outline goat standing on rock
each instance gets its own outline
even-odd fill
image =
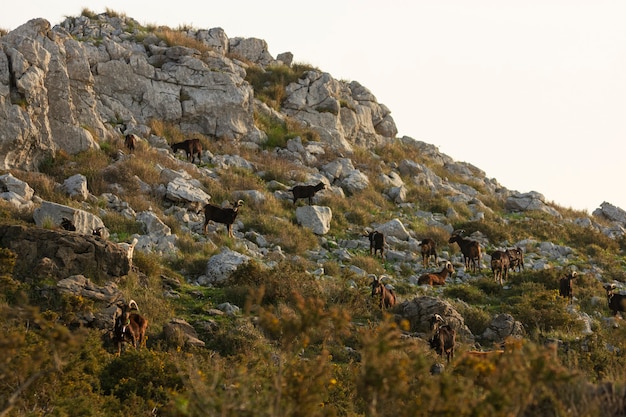
[[[301,185],[295,186],[290,190],[293,194],[293,202],[295,205],[298,199],[308,199],[309,205],[312,205],[312,199],[315,194],[319,191],[325,188],[325,184],[321,181],[316,185]]]
[[[125,342],[131,343],[136,350],[145,345],[146,339],[146,331],[148,324],[148,320],[142,316],[136,313],[132,313],[133,310],[140,311],[137,304],[133,299],[127,304],[122,302],[117,304],[121,310],[121,314],[115,316],[113,336],[117,346],[117,355],[121,355],[122,344]]]
[[[472,264],[472,271],[475,273],[477,269],[480,270],[481,255],[481,251],[480,244],[476,241],[469,239],[464,238],[462,235],[464,233],[463,229],[454,231],[449,239],[448,243],[452,243],[456,242],[460,248],[464,258],[464,262],[466,270],[469,269],[470,263]]]
[[[379,305],[381,309],[389,308],[393,307],[396,303],[396,296],[393,290],[385,286],[382,281],[385,276],[387,275],[383,275],[379,278],[372,274],[370,277],[372,277],[372,289],[371,296],[373,297],[379,295],[380,298]]]
[[[204,208],[205,219],[203,227],[203,233],[206,234],[209,221],[213,221],[217,223],[226,224],[228,235],[230,237],[234,237],[232,230],[232,226],[238,214],[240,207],[244,204],[243,200],[238,200],[236,204],[231,208],[223,208],[208,203]]]

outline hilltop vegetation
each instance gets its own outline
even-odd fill
[[[609,222],[547,202],[548,211],[510,211],[505,202],[513,194],[470,165],[451,161],[428,146],[408,138],[398,138],[373,146],[357,146],[348,154],[320,141],[319,132],[292,118],[274,119],[271,112],[256,112],[253,123],[268,139],[257,147],[233,138],[216,138],[196,131],[206,155],[198,167],[174,156],[167,146],[190,135],[174,123],[152,118],[148,124],[151,134],[162,142],[141,140],[134,154],[127,153],[121,135],[93,136],[99,147],[72,154],[60,150],[40,163],[36,170],[10,169],[11,175],[30,185],[38,198],[81,209],[101,217],[114,242],[129,242],[133,236],[146,235],[141,221],[109,208],[103,195],[111,192],[135,212],[150,211],[177,236],[172,250],[135,250],[132,272],[114,280],[126,300],[134,298],[149,321],[147,347],[136,351],[127,347],[119,358],[106,329],[81,326],[78,319],[103,310],[98,300],[56,291],[58,277],[37,271],[17,271],[17,253],[0,247],[0,343],[3,353],[0,368],[0,415],[138,416],[143,415],[194,416],[448,416],[617,416],[625,414],[626,333],[620,319],[611,319],[603,283],[624,282],[624,238],[611,238],[601,231]],[[459,336],[455,359],[439,374],[432,374],[432,365],[443,361],[426,343],[429,335],[414,329],[402,310],[404,302],[423,297],[434,297],[457,311],[475,339]],[[348,192],[336,185],[317,196],[314,204],[332,209],[331,229],[321,236],[299,223],[294,204],[287,189],[323,176],[325,165],[346,159],[369,180],[366,187]],[[200,233],[203,218],[187,206],[165,199],[163,171],[182,172],[219,204],[243,196],[245,203],[237,219],[235,238],[229,238],[221,224],[211,228],[206,236]],[[476,275],[464,270],[458,246],[448,243],[450,231],[460,229],[480,240],[485,252],[508,246],[523,246],[528,268],[511,272],[504,286],[496,284],[486,261]],[[285,87],[313,69],[302,65],[264,69],[250,65],[246,80],[253,87],[255,98],[275,110],[280,110]],[[457,273],[442,287],[417,286],[414,278],[427,271],[439,271],[440,265],[424,268],[412,241],[431,236],[437,243],[440,260],[452,260]],[[490,350],[501,345],[479,340],[496,315],[509,314],[523,325],[524,335],[507,339],[503,355],[476,357],[463,354],[478,347]],[[197,279],[206,274],[208,260],[226,249],[251,256],[226,281],[202,286]],[[390,239],[387,260],[370,256],[364,231],[398,219],[411,239]],[[395,308],[382,312],[370,294],[370,274],[390,276],[400,303]],[[32,208],[18,208],[0,198],[0,223],[35,227]],[[72,200],[59,184],[76,173],[85,176],[91,197],[84,201]],[[164,326],[175,317],[192,325],[204,346],[187,344],[182,333],[164,333]],[[558,295],[559,279],[570,270],[578,270],[573,307]],[[294,156],[297,144],[323,148],[309,164]],[[403,182],[404,198],[393,200],[386,178],[394,174]],[[404,160],[420,165],[423,176],[399,169]],[[228,315],[218,308],[227,303],[235,309]],[[236,156],[239,165],[223,162]],[[567,255],[548,256],[551,249]],[[159,28],[159,36],[175,31]],[[167,42],[183,42],[170,34]],[[158,28],[140,28],[143,35]]]

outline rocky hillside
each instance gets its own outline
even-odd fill
[[[358,82],[340,81],[318,69],[295,63],[289,51],[272,58],[263,39],[228,38],[222,29],[144,27],[131,18],[110,12],[98,16],[85,11],[53,27],[44,19],[34,19],[0,38],[0,192],[3,305],[15,319],[4,329],[19,334],[25,304],[38,307],[52,325],[89,330],[94,338],[111,330],[118,300],[135,299],[150,322],[148,349],[168,366],[183,359],[175,356],[182,348],[199,356],[195,367],[219,374],[224,392],[238,396],[239,406],[253,410],[263,402],[248,391],[235,393],[244,379],[259,381],[258,391],[277,382],[265,382],[252,359],[304,373],[303,357],[328,372],[327,387],[310,387],[312,398],[301,393],[275,397],[267,415],[288,415],[289,406],[324,403],[339,415],[388,415],[374,393],[390,392],[365,377],[373,336],[362,333],[369,325],[395,352],[397,339],[412,345],[417,375],[439,360],[427,345],[430,317],[439,313],[457,330],[458,351],[492,349],[513,338],[539,348],[549,342],[556,346],[563,379],[583,377],[578,397],[598,399],[597,383],[621,379],[608,368],[621,363],[625,337],[610,330],[620,327],[608,309],[603,284],[622,285],[626,212],[606,202],[590,216],[548,203],[540,192],[512,192],[470,163],[455,161],[432,145],[398,136],[391,112]],[[144,392],[135,385],[135,410],[183,408],[176,400],[194,401],[199,410],[209,405],[189,394],[212,387],[179,367],[180,382],[162,377],[162,391]],[[134,406],[118,389],[130,375],[115,377],[121,359],[132,360],[128,351],[116,360],[110,343],[105,340],[94,343],[109,366],[86,372],[96,378],[105,396],[113,393],[115,411]],[[21,393],[19,372],[53,384],[29,366],[48,366],[52,375],[64,366],[47,357],[31,365],[5,362],[0,381],[6,393]],[[491,252],[516,246],[524,251],[524,269],[512,270],[502,287],[492,279]],[[381,313],[369,294],[372,275],[383,276],[399,297],[391,318]],[[479,272],[466,270],[459,246],[448,239],[458,228],[482,246]],[[224,224],[206,221],[201,209],[208,203],[226,207],[244,201],[233,224],[234,238],[228,238]],[[201,162],[190,163],[183,153],[172,153],[171,144],[190,138],[199,139],[203,147]],[[455,271],[442,286],[419,285],[422,274],[440,272],[450,260]],[[558,278],[577,271],[573,304],[558,296]],[[367,233],[376,229],[387,237],[384,260],[371,255]],[[5,409],[41,409],[35,399],[2,396]],[[293,202],[294,185],[323,183],[324,187],[311,198]],[[420,244],[427,236],[437,243],[437,254],[431,263],[423,263]],[[528,403],[501,406],[531,415],[539,406],[529,398]],[[472,379],[466,363],[458,361],[449,365],[461,376]],[[34,343],[9,337],[6,344],[26,351]],[[285,375],[284,387],[300,386],[303,380]],[[133,151],[123,145],[127,134],[139,141]],[[415,398],[411,382],[396,389]],[[339,375],[345,371],[341,393],[333,391]],[[544,401],[553,386],[534,394]],[[315,407],[303,415],[318,415]],[[60,398],[48,398],[59,407]]]

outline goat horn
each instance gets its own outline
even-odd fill
[[[128,304],[129,308],[133,308],[133,304],[134,306],[134,307],[138,312],[139,310],[139,308],[136,302],[136,301],[131,299]]]

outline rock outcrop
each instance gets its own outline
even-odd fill
[[[262,68],[292,64],[292,53],[282,53],[279,60],[272,58],[265,41],[258,39],[228,38],[221,28],[182,31],[190,40],[182,45],[169,45],[158,30],[148,31],[132,18],[104,15],[71,17],[53,28],[45,19],[33,19],[0,38],[0,124],[4,127],[0,139],[0,169],[36,170],[42,161],[60,150],[72,154],[99,147],[101,141],[132,133],[149,137],[151,119],[177,125],[183,132],[200,134],[210,137],[241,140],[259,144],[267,138],[254,123],[255,101],[252,86],[244,80],[249,62]],[[312,69],[304,77],[287,86],[280,117],[290,116],[317,131],[322,141],[336,148],[351,152],[353,146],[373,146],[393,139],[398,132],[388,108],[378,103],[371,92],[356,82],[347,83],[333,79],[329,74]]]
[[[99,237],[61,230],[52,230],[16,225],[0,225],[0,247],[8,248],[17,254],[17,258],[15,270],[17,275],[23,279],[28,280],[49,276],[53,278],[61,279],[74,275],[86,275],[97,281],[127,275],[130,270],[131,261],[126,250],[121,246],[103,239]]]

